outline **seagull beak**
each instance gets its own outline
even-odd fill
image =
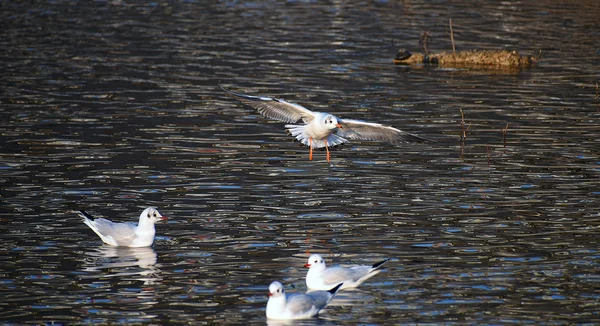
[[[268,297],[271,297],[273,294],[269,292],[268,295]]]
[[[336,123],[336,127],[341,128],[339,129],[343,129],[342,125],[338,123],[337,125]]]
[[[303,266],[306,268],[310,268],[311,264],[308,264],[308,263]]]
[[[163,216],[159,219],[162,221],[165,221],[169,219],[167,218],[169,217]]]

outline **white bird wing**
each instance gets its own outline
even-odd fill
[[[281,99],[266,97],[253,96],[232,92],[226,89],[221,86],[221,89],[236,98],[241,102],[254,108],[261,114],[269,118],[289,123],[295,123],[301,119],[306,123],[310,122],[314,119],[315,115],[313,112],[300,105],[287,102]]]
[[[395,128],[390,126],[386,126],[376,123],[372,123],[358,120],[346,119],[338,119],[338,121],[342,127],[336,129],[335,133],[342,137],[354,140],[367,140],[388,142],[394,144],[412,142],[432,143],[433,141]]]
[[[110,236],[121,245],[124,245],[129,242],[134,240],[136,236],[135,232],[137,227],[137,223],[133,222],[116,223],[106,219],[102,218],[97,218],[92,221],[92,223],[96,228],[99,232],[106,236]]]
[[[357,266],[353,268],[347,268],[338,266],[334,266],[327,269],[323,275],[323,279],[325,284],[330,285],[334,285],[342,282],[353,281],[353,282],[359,279],[363,276],[367,274],[370,268],[364,265],[367,268],[362,268],[363,266]]]

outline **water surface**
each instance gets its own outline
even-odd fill
[[[466,3],[417,1],[363,3],[292,1],[153,2],[146,4],[117,1],[78,2],[52,1],[34,3],[0,2],[0,70],[0,112],[3,122],[0,135],[1,231],[0,320],[7,323],[34,324],[130,323],[135,324],[265,324],[266,289],[272,280],[281,280],[289,292],[305,290],[303,265],[309,253],[321,253],[330,264],[368,264],[390,257],[386,270],[356,290],[342,292],[320,316],[303,324],[554,324],[598,322],[600,280],[598,242],[600,187],[598,71],[600,6],[594,1]],[[308,150],[286,135],[282,123],[271,121],[225,95],[217,85],[252,94],[281,97],[314,110],[328,110],[340,116],[388,124],[437,141],[434,145],[395,146],[374,142],[353,142],[333,151],[330,165],[323,152],[317,151],[313,161],[308,161]],[[539,66],[523,71],[394,65],[391,60],[400,46],[417,52],[420,33],[430,31],[433,51],[450,50],[448,19],[452,18],[456,49],[515,49],[526,55],[541,55]],[[157,226],[158,237],[152,248],[126,249],[105,247],[72,210],[82,210],[119,221],[134,221],[145,206],[157,206],[170,222]],[[461,108],[465,115],[466,140],[461,142]]]

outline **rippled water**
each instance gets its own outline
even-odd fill
[[[393,324],[416,323],[497,324],[554,324],[598,322],[600,284],[598,243],[600,188],[598,69],[600,5],[595,1],[566,1],[560,4],[544,0],[533,2],[366,2],[256,1],[130,3],[126,1],[0,3],[0,36],[1,191],[0,320],[7,323],[264,324],[267,287],[272,280],[281,280],[289,292],[305,291],[303,265],[309,253],[318,252],[336,264],[371,263],[390,256],[386,270],[353,291],[343,291],[312,324]],[[219,83],[240,92],[281,97],[315,110],[328,110],[340,116],[386,123],[437,141],[434,145],[393,146],[374,142],[352,142],[332,152],[331,165],[320,151],[308,162],[308,151],[285,134],[282,123],[271,121],[223,94]],[[452,18],[456,49],[516,49],[526,55],[541,55],[540,65],[525,71],[394,65],[391,60],[400,46],[417,52],[420,33],[430,31],[433,51],[450,50],[448,19]],[[105,247],[72,210],[80,209],[119,221],[134,221],[145,206],[157,206],[170,222],[157,226],[157,239],[153,248],[125,249]],[[465,115],[466,140],[461,143],[461,108]]]

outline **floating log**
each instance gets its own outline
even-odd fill
[[[399,64],[416,64],[420,63],[429,64],[435,64],[449,66],[457,66],[466,67],[470,66],[484,68],[517,69],[528,68],[537,63],[538,58],[531,56],[520,56],[517,51],[501,50],[471,50],[456,52],[444,52],[426,55],[419,53],[412,53],[405,49],[400,49],[394,58],[394,63]]]

